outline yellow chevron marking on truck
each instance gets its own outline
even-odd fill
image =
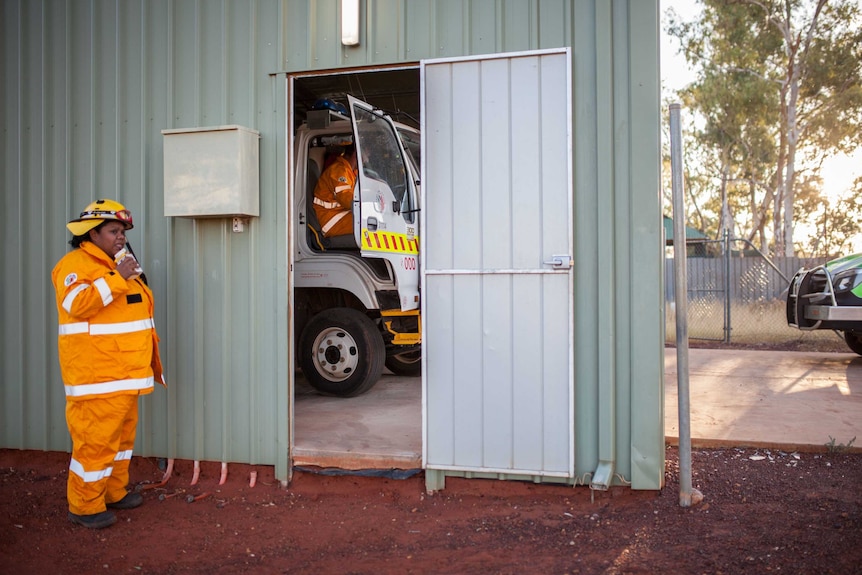
[[[364,228],[362,231],[362,250],[391,253],[414,254],[418,255],[419,251],[419,242],[417,237],[411,238],[402,233],[395,233],[384,231],[370,231]]]

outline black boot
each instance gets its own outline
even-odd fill
[[[121,500],[111,503],[107,503],[107,508],[118,509],[131,509],[139,506],[144,502],[141,493],[129,492]]]
[[[117,520],[115,514],[110,511],[104,511],[99,513],[86,515],[79,515],[69,512],[68,516],[71,522],[93,529],[100,529],[108,527],[114,524]]]

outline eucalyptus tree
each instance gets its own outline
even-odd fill
[[[683,92],[684,101],[702,118],[703,126],[696,135],[717,154],[725,219],[736,209],[737,222],[751,240],[756,236],[766,242],[766,226],[771,218],[775,255],[793,255],[794,206],[803,184],[808,196],[824,158],[835,153],[852,151],[862,144],[862,16],[857,0],[703,0],[700,19],[685,23],[670,12],[668,32],[680,40],[686,60],[698,70],[697,80]]]
[[[817,231],[805,242],[797,242],[797,248],[804,256],[828,259],[849,253],[854,248],[853,240],[858,239],[862,233],[862,176],[856,180],[852,193],[833,202],[825,201],[822,196],[807,198],[809,205],[805,211],[807,216],[806,223]]]

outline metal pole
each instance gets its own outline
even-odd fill
[[[676,312],[676,331],[679,439],[679,462],[680,506],[689,507],[702,499],[702,495],[696,491],[693,495],[692,484],[689,384],[687,305],[688,301],[687,287],[686,248],[683,167],[681,126],[680,122],[681,104],[675,103],[670,105],[670,130],[673,214],[674,280],[674,288]]]
[[[725,311],[724,324],[724,339],[725,343],[730,343],[732,326],[731,321],[731,254],[730,231],[726,229],[724,230],[725,274],[724,284],[725,290],[725,296],[724,307]]]

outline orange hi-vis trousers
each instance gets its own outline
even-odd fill
[[[138,416],[138,394],[125,394],[106,398],[98,398],[70,401],[66,402],[66,418],[73,445],[67,487],[67,496],[70,512],[79,515],[95,514],[106,510],[106,504],[120,501],[127,493],[126,488],[129,481],[129,464],[132,456]]]

